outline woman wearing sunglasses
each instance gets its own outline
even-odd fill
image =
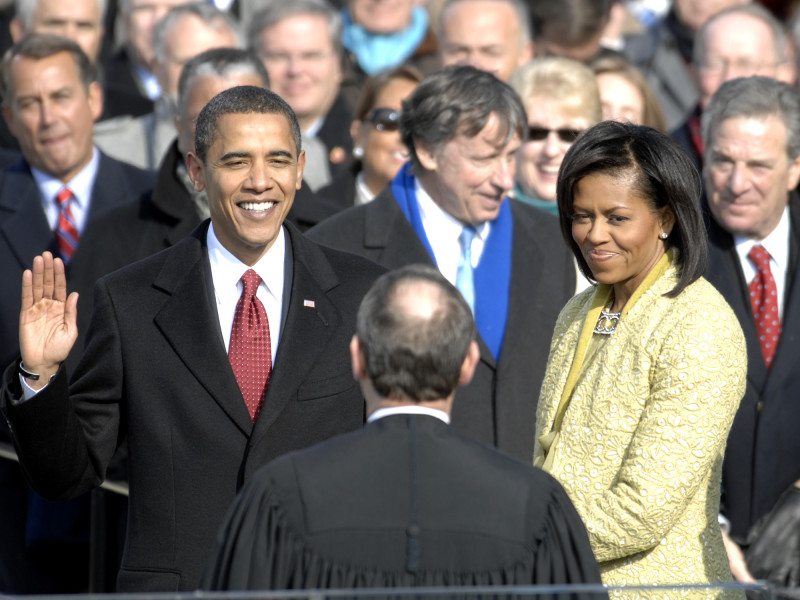
[[[601,107],[599,94],[594,74],[589,68],[574,60],[563,58],[538,58],[530,61],[515,71],[509,82],[522,98],[527,112],[529,128],[528,139],[522,146],[517,156],[517,170],[515,184],[515,195],[517,199],[557,215],[556,194],[556,184],[559,168],[566,152],[578,136],[589,127],[601,120]]]
[[[356,115],[350,129],[354,144],[352,168],[344,173],[318,192],[319,196],[344,208],[367,203],[373,199],[394,176],[400,168],[408,159],[408,153],[400,138],[398,128],[402,100],[413,92],[423,77],[420,72],[411,67],[401,66],[366,81],[356,109]]]

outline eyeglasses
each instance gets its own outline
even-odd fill
[[[570,144],[574,142],[583,131],[579,129],[569,128],[552,129],[537,127],[530,127],[529,130],[528,141],[541,141],[546,139],[551,132],[555,132],[561,142]]]
[[[400,111],[386,108],[375,108],[370,114],[368,119],[378,131],[397,131],[399,127]]]

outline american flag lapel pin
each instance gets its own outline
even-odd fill
[[[311,308],[315,308],[315,301],[313,300],[308,299],[304,299],[303,304],[304,307]]]

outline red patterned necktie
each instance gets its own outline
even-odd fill
[[[248,269],[242,277],[243,291],[237,303],[231,333],[228,356],[232,368],[254,424],[257,421],[268,386],[271,375],[271,345],[268,318],[264,306],[255,294],[262,279],[254,270]]]
[[[761,346],[762,352],[767,368],[771,366],[781,333],[781,325],[778,308],[777,286],[770,270],[770,253],[760,245],[754,245],[747,256],[755,266],[757,271],[755,276],[749,285],[749,290],[755,323]]]
[[[74,194],[69,189],[65,187],[56,195],[56,200],[60,207],[58,222],[54,233],[56,238],[62,259],[67,263],[70,261],[77,247],[80,236],[72,212],[71,206],[75,198]]]

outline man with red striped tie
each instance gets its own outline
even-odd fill
[[[81,292],[85,300],[79,314],[80,330],[85,331],[92,311],[91,290],[96,278],[103,274],[93,263],[92,256],[104,250],[91,242],[97,219],[110,209],[135,200],[153,186],[154,175],[101,154],[93,145],[93,123],[102,111],[103,100],[93,66],[77,44],[60,36],[32,35],[17,42],[2,63],[3,114],[23,153],[19,160],[0,172],[0,270],[4,279],[0,289],[0,363],[4,366],[13,360],[18,351],[18,322],[20,298],[16,283],[35,256],[48,249],[65,261],[70,288]],[[40,519],[29,519],[28,489],[16,464],[0,460],[0,513],[5,515],[0,534],[0,590],[10,593],[79,592],[86,587],[88,575],[87,524],[75,531],[33,527]],[[74,365],[84,345],[81,338],[67,361]],[[0,422],[0,442],[8,438],[4,422]],[[76,511],[88,521],[88,503]],[[60,516],[54,522],[75,524],[76,520]],[[60,548],[57,554],[47,554],[55,547]]]

